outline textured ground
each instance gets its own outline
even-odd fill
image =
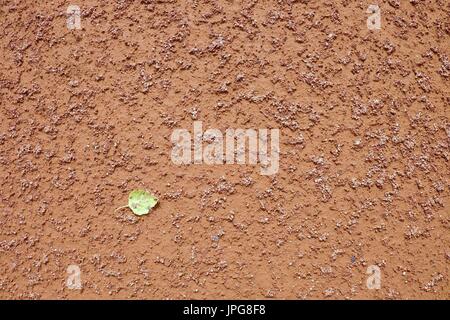
[[[156,299],[253,298],[304,299],[322,298],[443,299],[450,298],[450,120],[450,3],[444,0],[336,1],[60,1],[0,0],[0,299],[83,298],[152,298]],[[260,176],[258,165],[194,165],[178,167],[170,160],[172,130],[179,128],[191,129],[194,119],[203,121],[204,128],[281,128],[280,171],[274,176]],[[128,192],[141,187],[159,196],[160,204],[149,216],[137,217],[127,210],[113,211],[127,202]],[[67,30],[65,11],[70,3],[82,7],[81,30]],[[367,7],[376,2],[381,8],[382,30],[367,30]],[[81,268],[82,291],[66,288],[67,267],[73,263]],[[380,290],[366,288],[368,265],[379,265],[382,277]]]

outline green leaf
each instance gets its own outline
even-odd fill
[[[117,210],[128,207],[132,210],[134,214],[141,216],[149,213],[152,208],[158,203],[158,199],[147,192],[146,190],[133,190],[129,195],[128,206],[120,207],[115,210]]]
[[[129,195],[129,199],[128,204],[129,208],[137,215],[143,215],[148,214],[151,209],[156,205],[158,200],[147,192],[143,190],[133,190]]]

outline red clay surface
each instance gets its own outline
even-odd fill
[[[450,9],[449,1],[193,1],[61,1],[1,0],[0,11],[0,299],[90,298],[173,299],[195,298],[275,299],[449,299],[450,227],[450,148],[449,93]],[[178,128],[192,129],[193,120],[203,121],[203,128],[280,128],[280,171],[274,176],[261,176],[257,165],[174,165],[171,160],[171,132]],[[126,203],[129,191],[143,187],[160,198],[159,206],[147,216],[137,217],[129,210],[113,211]],[[81,30],[67,30],[65,11],[70,3],[82,7]],[[367,7],[374,2],[381,7],[382,30],[367,30]],[[374,264],[381,268],[381,289],[372,291],[366,287],[367,267]],[[79,265],[83,290],[71,290],[66,287],[68,265]]]

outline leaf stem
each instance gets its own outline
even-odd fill
[[[115,209],[115,212],[122,209],[130,207],[127,205],[123,206],[122,206]]]

